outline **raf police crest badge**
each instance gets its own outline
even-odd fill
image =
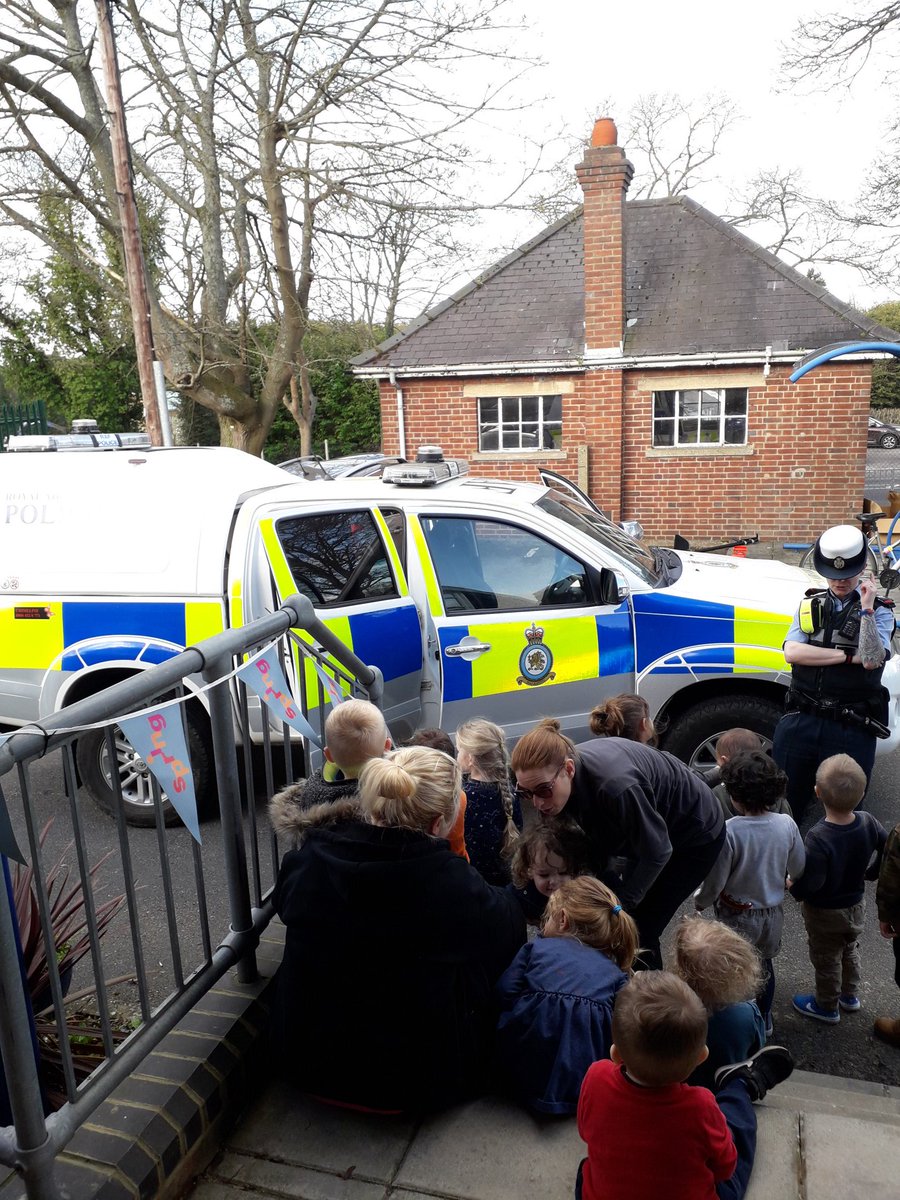
[[[543,643],[544,629],[533,624],[525,630],[526,646],[519,657],[519,666],[521,673],[517,678],[518,685],[534,686],[555,678],[555,673],[552,669],[553,657],[551,649]]]

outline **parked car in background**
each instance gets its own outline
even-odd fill
[[[397,456],[387,456],[378,452],[371,452],[343,456],[325,461],[323,465],[330,476],[334,478],[365,477],[380,477],[385,467],[401,464],[407,460]]]
[[[879,447],[885,449],[895,449],[900,447],[900,428],[870,416],[868,420],[868,429],[867,446],[872,447]]]
[[[298,477],[310,480],[318,480],[327,479],[331,477],[325,467],[325,462],[317,456],[311,455],[288,460],[277,464],[282,469]]]

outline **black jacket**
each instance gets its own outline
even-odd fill
[[[566,816],[575,819],[589,837],[595,856],[594,869],[601,874],[610,855],[626,855],[634,864],[625,877],[618,897],[628,909],[639,903],[673,853],[682,853],[708,845],[719,836],[725,824],[720,804],[705,782],[673,755],[627,739],[603,737],[579,745],[571,796],[564,809]]]
[[[452,1104],[480,1089],[490,1051],[494,1014],[491,990],[526,938],[522,910],[511,890],[491,887],[443,841],[408,829],[376,827],[365,822],[351,801],[307,811],[299,817],[302,845],[284,857],[274,895],[276,909],[288,930],[272,1018],[273,1049],[285,1073],[305,1091],[337,1101],[383,1110],[429,1110]]]

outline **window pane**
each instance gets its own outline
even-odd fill
[[[498,522],[457,518],[423,518],[423,527],[440,584],[447,613],[483,609],[517,610],[538,607],[589,603],[585,568],[580,562],[529,530]]]
[[[482,398],[478,400],[479,410],[479,421],[484,424],[495,423],[499,420],[498,411],[498,400],[495,398]]]
[[[510,429],[504,425],[501,435],[501,444],[503,449],[518,449],[520,446],[520,437],[518,429]]]
[[[491,425],[484,425],[480,426],[479,435],[479,451],[496,451],[499,447],[499,437],[498,426],[496,423]]]
[[[720,432],[720,427],[718,418],[713,420],[705,419],[700,421],[700,441],[707,444],[719,442]]]
[[[699,424],[698,420],[681,420],[679,424],[678,440],[679,444],[695,444],[698,442],[699,430]]]
[[[703,390],[701,394],[701,415],[708,417],[718,416],[720,411],[720,392],[712,390]]]
[[[297,590],[319,606],[397,595],[385,551],[372,515],[368,510],[286,518],[277,521],[276,530]]]
[[[543,446],[547,449],[560,449],[562,445],[562,431],[559,426],[551,427],[545,425],[543,435]]]
[[[675,399],[676,393],[673,391],[659,391],[653,393],[653,409],[654,417],[674,417],[675,413]]]
[[[674,443],[674,421],[668,420],[654,420],[653,444],[657,446],[672,446]]]
[[[538,422],[540,414],[540,397],[523,397],[521,401],[521,421]]]
[[[744,444],[746,441],[746,419],[742,417],[730,417],[725,419],[725,444]]]
[[[700,404],[700,391],[691,389],[680,393],[680,415],[684,417],[698,416]]]
[[[746,415],[747,411],[747,388],[729,388],[725,390],[725,415]]]
[[[528,449],[532,449],[540,447],[541,443],[538,424],[523,424],[521,432],[521,447]]]
[[[543,398],[544,418],[545,421],[562,421],[562,396],[546,396]]]

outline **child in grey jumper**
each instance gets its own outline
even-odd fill
[[[758,1002],[770,1036],[772,1025],[771,1011],[775,985],[773,959],[781,945],[786,877],[798,878],[805,866],[805,850],[797,825],[791,817],[770,810],[786,792],[786,775],[762,750],[737,754],[722,767],[722,776],[737,815],[726,822],[726,841],[717,862],[694,898],[698,912],[712,904],[718,919],[746,937],[760,951],[766,971],[766,981]]]

